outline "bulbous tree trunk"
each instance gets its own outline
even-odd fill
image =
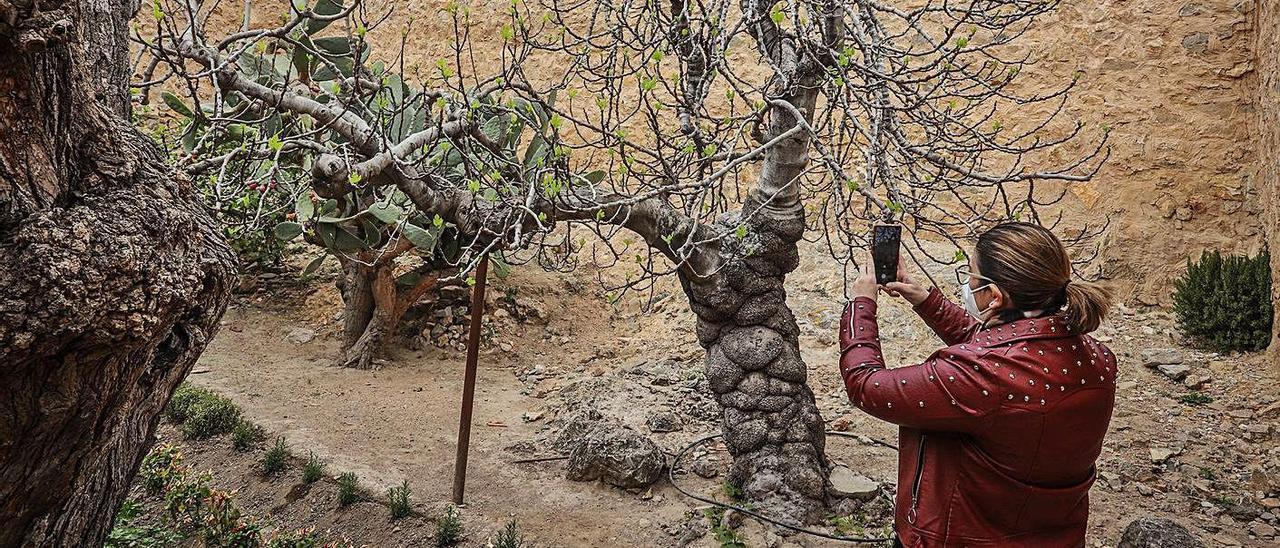
[[[785,298],[784,276],[799,264],[796,243],[803,229],[803,219],[756,223],[751,239],[761,246],[758,253],[747,259],[732,259],[708,282],[685,282],[698,321],[697,336],[707,352],[706,376],[717,401],[722,405],[724,438],[734,461],[727,481],[740,488],[746,498],[769,510],[769,514],[807,523],[821,518],[825,504],[827,470],[823,423],[807,381],[807,369],[799,350],[799,328]]]
[[[809,138],[803,131],[767,151],[759,182],[733,222],[748,227],[744,238],[723,244],[719,270],[705,279],[681,278],[698,321],[697,336],[707,352],[706,377],[723,411],[723,429],[726,443],[735,460],[727,480],[741,489],[744,496],[774,515],[800,523],[821,520],[826,506],[827,468],[823,422],[807,383],[807,368],[800,355],[797,322],[785,299],[784,278],[800,264],[797,244],[805,230],[804,212],[799,200],[798,180],[807,163]],[[782,134],[799,123],[791,112],[775,110],[771,116],[767,138]],[[800,91],[787,99],[802,114],[810,117],[817,94],[811,89]],[[729,223],[721,231],[735,230]]]
[[[175,177],[155,143],[132,128],[129,120],[127,24],[137,4],[124,0],[83,0],[79,2],[8,0],[0,8],[0,223],[0,433],[0,546],[100,546],[153,438],[160,412],[215,332],[229,299],[235,259],[188,182]]]

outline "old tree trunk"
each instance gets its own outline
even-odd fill
[[[825,512],[827,471],[823,423],[807,380],[807,368],[799,352],[798,325],[786,301],[784,279],[800,263],[797,242],[802,238],[806,222],[796,183],[807,163],[809,139],[803,131],[767,151],[759,183],[744,205],[736,221],[750,228],[738,249],[722,249],[720,267],[715,275],[699,280],[681,277],[698,320],[697,336],[707,351],[706,377],[723,410],[723,428],[726,444],[735,460],[727,480],[770,514],[800,522],[815,522]],[[770,137],[782,134],[798,122],[792,115],[777,109],[770,118]],[[807,89],[787,99],[801,112],[810,116],[817,93]]]
[[[10,0],[0,3],[0,289],[0,487],[0,546],[99,546],[152,439],[160,411],[213,335],[227,303],[234,266],[233,257],[187,181],[175,178],[155,144],[132,128],[129,121],[127,24],[137,4],[128,0],[84,0],[77,2]]]

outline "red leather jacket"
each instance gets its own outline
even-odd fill
[[[895,523],[902,542],[907,547],[957,547],[1026,546],[1043,548],[1084,546],[1088,512],[1088,492],[1095,479],[1095,466],[1113,409],[1117,369],[1114,354],[1091,337],[1071,332],[1061,314],[1025,319],[983,330],[963,309],[945,299],[935,287],[916,311],[949,347],[936,352],[920,365],[885,369],[878,336],[875,301],[859,297],[846,306],[840,330],[841,348],[840,369],[852,404],[875,417],[900,425],[899,470]]]

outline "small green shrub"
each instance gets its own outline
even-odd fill
[[[242,419],[235,427],[232,432],[233,447],[238,451],[242,452],[251,450],[256,444],[266,439],[265,430],[260,426],[247,420]]]
[[[412,513],[411,496],[411,490],[406,479],[401,486],[388,489],[387,494],[387,501],[391,514],[391,519],[400,519],[408,516]]]
[[[506,525],[497,535],[493,544],[493,548],[523,548],[527,546],[523,538],[518,529],[517,520],[513,519],[506,524]]]
[[[312,527],[306,527],[295,530],[285,530],[277,531],[266,543],[266,548],[355,548],[354,542],[341,536],[334,537],[331,532],[324,535],[320,534]]]
[[[1269,253],[1264,252],[1253,258],[1241,256],[1224,256],[1215,251],[1203,254],[1197,262],[1188,261],[1187,271],[1183,277],[1174,282],[1174,308],[1180,328],[1197,344],[1213,351],[1256,351],[1265,348],[1270,342],[1273,313],[1271,301],[1271,275]]]
[[[1188,405],[1197,406],[1205,405],[1214,401],[1213,397],[1199,392],[1191,392],[1180,397],[1179,401],[1184,404]]]
[[[709,508],[703,511],[711,525],[711,531],[715,540],[723,548],[747,548],[744,539],[728,524],[724,522],[724,509],[720,508]]]
[[[212,493],[212,489],[209,484],[211,477],[207,474],[184,474],[173,477],[164,493],[165,511],[168,518],[172,521],[181,525],[198,526],[206,501]]]
[[[265,452],[262,462],[263,472],[267,475],[273,475],[285,470],[290,453],[283,437],[277,437],[274,445]]]
[[[340,507],[344,507],[358,500],[358,478],[353,472],[344,472],[337,478],[338,491],[338,501]]]
[[[217,394],[210,390],[200,387],[196,387],[184,382],[177,388],[165,410],[165,418],[170,422],[176,424],[185,422],[193,406],[198,402],[217,397]]]
[[[179,448],[171,444],[163,444],[153,448],[144,458],[139,470],[139,477],[146,491],[151,494],[159,494],[166,490],[169,484],[186,473],[186,468]]]
[[[309,484],[316,482],[323,477],[324,471],[324,466],[318,457],[314,452],[309,452],[309,456],[303,467],[302,479],[304,483]]]
[[[135,523],[141,512],[141,506],[136,502],[128,500],[117,514],[113,527],[104,542],[104,548],[167,548],[178,545],[183,537],[176,532],[166,527],[155,525],[140,525]]]
[[[437,520],[434,539],[437,547],[449,547],[458,545],[462,539],[463,531],[463,526],[459,515],[456,508],[451,505],[446,508],[445,514]]]
[[[182,434],[189,439],[203,439],[232,432],[241,421],[241,410],[231,400],[216,394],[196,401],[188,409],[186,418],[182,426]]]
[[[254,520],[244,517],[241,511],[235,504],[231,493],[213,489],[204,500],[201,516],[205,546],[225,548],[259,548],[262,544],[262,526]]]

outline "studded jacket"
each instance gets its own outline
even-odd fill
[[[899,472],[894,524],[906,547],[971,547],[1022,546],[1046,548],[1084,546],[1088,511],[1088,492],[1095,479],[1095,464],[1113,410],[1117,369],[1113,353],[1090,336],[1072,333],[1061,314],[1025,319],[985,329],[935,288],[915,310],[948,347],[938,351],[921,364],[888,369],[883,361],[876,319],[876,302],[859,297],[846,306],[840,328],[841,355],[840,368],[851,403],[872,416],[900,425]]]

